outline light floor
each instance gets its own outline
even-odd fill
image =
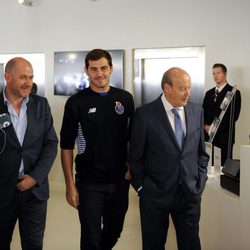
[[[80,231],[77,211],[68,205],[65,199],[65,186],[63,182],[50,182],[50,196],[48,208],[47,220],[44,243],[44,250],[79,250]],[[140,223],[138,203],[138,196],[132,188],[130,190],[130,204],[126,216],[124,228],[120,239],[114,249],[115,250],[141,250],[141,238]],[[175,237],[173,227],[174,226],[170,225],[167,244],[169,250],[175,250],[177,249],[175,241]],[[11,250],[21,250],[18,231],[16,227],[13,237],[12,246]]]

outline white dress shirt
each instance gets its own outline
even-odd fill
[[[185,111],[183,106],[179,107],[173,107],[167,100],[164,94],[164,92],[161,97],[162,102],[165,110],[169,119],[169,120],[174,132],[175,132],[174,119],[174,115],[172,111],[173,108],[178,108],[180,118],[181,118],[184,135],[186,135],[186,126]]]

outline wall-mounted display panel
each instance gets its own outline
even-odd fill
[[[85,66],[85,57],[88,51],[70,51],[66,52],[54,52],[54,95],[64,95],[68,96],[72,95],[85,88],[89,86],[89,80],[84,70]],[[111,55],[113,64],[113,72],[110,79],[110,85],[119,88],[123,88],[124,74],[123,66],[124,58],[124,50],[108,50]]]

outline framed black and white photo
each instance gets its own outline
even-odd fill
[[[0,54],[0,93],[4,88],[5,84],[4,75],[4,69],[6,65],[7,62],[11,59],[15,57],[22,57],[29,61],[32,65],[34,74],[34,79],[33,79],[37,86],[37,94],[43,96],[45,95],[45,54],[43,53],[20,53],[18,54]]]
[[[85,88],[89,86],[89,80],[84,70],[85,66],[85,57],[89,51],[68,51],[66,52],[54,52],[54,95],[64,95],[68,96],[72,95]],[[123,68],[124,54],[124,50],[107,50],[111,54],[113,65],[113,72],[110,79],[110,85],[119,88],[123,88],[124,75]]]

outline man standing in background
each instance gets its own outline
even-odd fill
[[[220,107],[227,93],[232,91],[233,87],[227,83],[227,70],[226,66],[220,63],[213,64],[213,76],[216,86],[206,92],[203,102],[204,116],[204,120],[205,140],[208,141],[210,136],[208,135],[210,127],[215,117],[219,117],[221,111],[222,111]],[[232,159],[233,153],[233,146],[235,142],[235,124],[238,119],[240,114],[241,104],[241,95],[239,90],[237,90],[230,104],[225,113],[212,142],[212,144],[221,149],[221,164],[223,167],[227,158]]]
[[[107,51],[100,49],[94,49],[87,54],[85,60],[85,71],[89,78],[90,83],[90,87],[84,89],[69,98],[66,103],[61,131],[61,155],[62,165],[65,177],[66,187],[66,197],[69,204],[78,209],[79,217],[81,225],[81,250],[111,250],[116,243],[122,231],[125,216],[128,206],[129,174],[128,176],[127,160],[128,132],[129,121],[134,111],[134,102],[131,94],[126,91],[112,87],[109,82],[113,68],[111,55]],[[74,179],[73,168],[73,151],[76,140],[78,148],[78,153],[75,159],[76,174]]]
[[[33,69],[31,64],[25,59],[17,56],[6,63],[5,72],[6,87],[0,95],[0,114],[1,118],[0,131],[0,250],[9,250],[15,225],[18,219],[22,250],[42,250],[47,210],[47,201],[49,197],[48,175],[56,156],[58,140],[53,125],[53,121],[50,108],[47,99],[39,96],[30,94],[32,88],[33,78]]]

